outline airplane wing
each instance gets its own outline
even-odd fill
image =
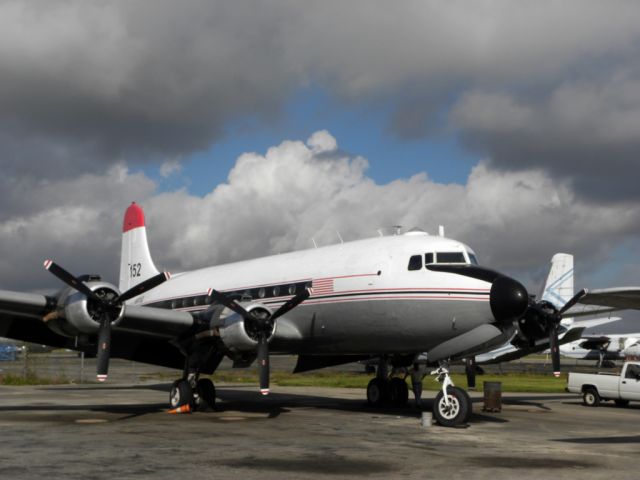
[[[579,300],[579,304],[608,308],[612,310],[640,309],[640,287],[618,287],[612,288],[590,290]],[[570,316],[568,313],[564,316]]]
[[[175,368],[182,368],[185,358],[171,340],[188,331],[194,324],[194,317],[186,312],[141,306],[125,305],[123,317],[113,328],[112,356]],[[61,348],[78,349],[74,338],[59,334],[47,325],[47,321],[55,321],[58,309],[56,296],[0,290],[0,336],[38,344],[44,344]]]
[[[475,356],[476,364],[489,364],[507,362],[521,358],[530,354],[542,352],[550,347],[549,339],[544,339],[536,342],[535,345],[522,348],[516,346],[511,343],[506,344],[494,350]],[[571,327],[559,340],[559,344],[565,344],[576,340],[580,338],[585,328],[581,326],[579,327]]]

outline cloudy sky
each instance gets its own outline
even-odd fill
[[[96,272],[116,281],[122,214],[134,199],[145,207],[152,251],[158,266],[175,271],[292,250],[336,242],[336,229],[346,241],[375,235],[379,227],[399,224],[434,231],[443,223],[448,235],[472,245],[483,263],[518,277],[535,292],[552,254],[561,250],[576,255],[577,286],[598,287],[640,283],[640,188],[640,4],[634,1],[406,1],[402,2],[186,1],[60,1],[36,2],[0,0],[0,289],[35,290],[58,285],[40,266],[49,256],[78,274]]]

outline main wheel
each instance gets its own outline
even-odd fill
[[[407,404],[409,395],[408,390],[407,384],[405,380],[397,377],[392,377],[389,383],[390,400],[393,405],[399,406],[403,406]]]
[[[445,402],[445,398],[442,389],[436,396],[433,407],[433,415],[436,421],[441,425],[447,427],[452,427],[466,423],[469,417],[471,409],[470,399],[464,390],[457,387],[448,387],[447,392],[447,397],[449,401],[449,405]]]
[[[389,383],[385,380],[378,378],[373,378],[369,383],[367,387],[367,400],[369,405],[376,406],[380,406],[388,402],[390,397],[390,392]]]
[[[198,409],[204,411],[209,410],[213,410],[215,406],[216,396],[216,392],[215,387],[212,381],[207,378],[202,378],[204,379],[199,379],[196,385],[196,388],[198,395],[199,400]]]
[[[172,385],[170,392],[170,404],[171,408],[177,408],[184,405],[192,404],[193,400],[193,393],[188,381],[184,380],[176,380]]]
[[[597,407],[600,403],[600,397],[596,389],[592,388],[587,388],[583,393],[583,401],[584,405],[592,407]]]

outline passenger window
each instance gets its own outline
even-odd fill
[[[469,253],[469,256],[471,264],[478,265],[479,265],[478,261],[475,255],[471,253]]]
[[[437,252],[437,263],[466,263],[463,252]]]
[[[296,285],[290,285],[288,288],[288,292],[290,295],[294,295],[296,292]]]
[[[265,290],[264,288],[260,288],[258,292],[258,297],[260,298],[264,298],[265,296]]]
[[[426,265],[435,263],[434,262],[434,254],[432,253],[426,253],[425,256],[425,263]]]
[[[423,266],[422,263],[422,256],[420,255],[414,255],[410,257],[410,258],[408,266],[408,270],[413,271],[417,270],[421,270]]]

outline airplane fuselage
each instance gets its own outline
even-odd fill
[[[244,302],[259,303],[273,311],[303,288],[310,287],[313,293],[308,300],[279,320],[271,346],[273,352],[339,354],[422,352],[484,324],[496,322],[490,306],[490,282],[453,273],[431,271],[425,267],[425,254],[435,254],[433,261],[438,263],[438,252],[442,259],[470,263],[476,257],[469,247],[454,240],[415,232],[409,234],[375,238],[227,264],[174,275],[171,280],[134,300],[134,304],[197,312],[207,308],[206,295],[209,288],[214,288]],[[414,262],[411,271],[409,265],[413,256]],[[421,260],[417,266],[417,255]]]

